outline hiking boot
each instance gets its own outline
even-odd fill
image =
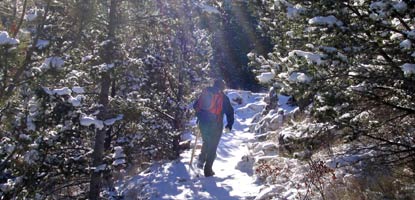
[[[205,168],[204,171],[204,173],[205,177],[209,177],[214,175],[216,174],[212,171],[214,170],[209,170]]]

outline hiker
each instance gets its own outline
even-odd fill
[[[201,153],[198,158],[197,163],[198,168],[204,169],[204,175],[207,177],[215,175],[212,169],[213,163],[216,157],[216,150],[222,134],[223,126],[223,117],[226,113],[227,123],[225,128],[231,130],[234,122],[234,110],[228,97],[223,92],[225,88],[225,82],[222,80],[216,80],[212,87],[207,87],[202,93],[196,101],[193,106],[196,111],[196,113],[198,120],[198,124],[202,137],[203,144],[202,145]]]

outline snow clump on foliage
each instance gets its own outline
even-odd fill
[[[415,64],[405,63],[405,64],[401,66],[401,68],[404,73],[404,75],[408,76],[412,74],[415,74]]]
[[[335,16],[332,15],[324,17],[322,16],[320,16],[314,17],[308,20],[309,24],[314,25],[326,25],[330,27],[333,27],[335,25],[340,26],[338,27],[343,26],[343,22],[337,19]]]
[[[309,83],[312,79],[312,78],[301,72],[294,72],[292,73],[291,73],[288,80],[292,82],[307,83]]]
[[[18,41],[20,40],[16,39],[9,37],[8,33],[5,31],[1,31],[0,34],[0,45],[16,45],[20,42]]]
[[[32,9],[28,10],[28,11],[24,17],[25,20],[30,22],[36,20],[39,15],[38,11],[40,10],[37,9]]]
[[[36,47],[41,50],[47,47],[50,43],[48,40],[44,40],[40,39],[37,41]]]
[[[408,39],[405,40],[400,43],[400,47],[405,50],[409,50],[411,48],[412,44],[412,42]]]
[[[307,52],[299,50],[294,50],[289,53],[289,57],[293,57],[296,56],[305,58],[307,60],[308,64],[315,64],[320,65],[324,63],[324,62],[321,55],[309,52]]]
[[[46,58],[44,62],[42,64],[38,69],[40,71],[45,71],[49,69],[61,69],[64,65],[64,60],[62,58],[58,57],[48,57],[50,58]]]
[[[102,130],[100,129],[104,128],[104,126],[103,121],[99,120],[94,117],[90,116],[82,116],[80,119],[80,124],[83,126],[88,126],[95,125],[96,128]]]
[[[271,72],[266,72],[264,73],[259,74],[261,75],[256,76],[256,77],[260,83],[267,83],[271,81],[275,76],[275,74]]]
[[[118,146],[114,148],[115,153],[114,151],[113,158],[114,160],[112,164],[115,166],[122,165],[120,164],[124,164],[126,163],[125,159],[126,155],[125,155],[122,147],[120,146]]]

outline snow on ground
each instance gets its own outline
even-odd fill
[[[255,114],[262,111],[266,104],[262,99],[267,95],[263,93],[253,93],[246,91],[228,90],[227,94],[231,101],[235,110],[235,122],[232,132],[223,134],[217,152],[217,157],[214,163],[213,168],[216,174],[212,177],[204,178],[202,170],[190,168],[189,164],[191,153],[191,149],[182,153],[180,159],[170,162],[163,162],[152,165],[149,169],[135,176],[123,181],[119,186],[118,190],[128,199],[225,199],[229,200],[234,199],[253,199],[260,193],[261,185],[253,174],[253,161],[248,159],[249,155],[248,144],[254,141],[254,133],[249,132],[249,127]],[[195,155],[195,161],[201,149],[197,149]],[[194,142],[194,136],[189,134],[192,139],[192,146]],[[284,97],[280,101],[287,101]]]

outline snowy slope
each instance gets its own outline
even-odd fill
[[[253,116],[262,110],[265,105],[263,99],[266,95],[262,93],[253,93],[245,91],[229,90],[227,94],[231,101],[235,110],[235,124],[231,133],[224,133],[221,139],[217,152],[217,157],[213,166],[216,176],[205,178],[201,170],[196,170],[189,167],[189,163],[191,154],[191,150],[183,152],[180,159],[170,162],[155,164],[147,170],[136,176],[124,181],[118,188],[127,199],[228,199],[254,199],[260,191],[261,185],[257,182],[252,170],[253,160],[249,159],[248,143],[253,142],[254,138],[254,134],[249,132],[249,127],[251,123]],[[195,158],[199,154],[200,148],[196,151]],[[192,140],[192,146],[194,142],[194,138],[191,134]]]

